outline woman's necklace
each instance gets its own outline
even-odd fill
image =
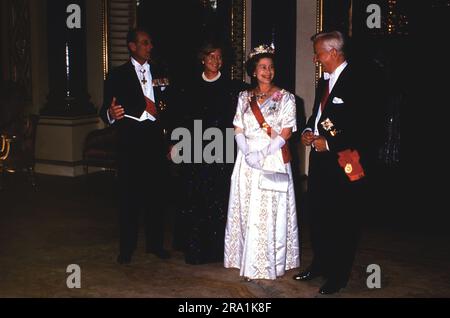
[[[273,86],[271,86],[267,92],[260,92],[260,90],[258,93],[255,89],[255,97],[258,99],[265,99],[269,94],[272,90]],[[259,88],[257,89],[259,90]]]
[[[255,93],[256,98],[259,99],[264,99],[267,95],[267,93]]]

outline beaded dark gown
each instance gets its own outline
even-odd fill
[[[224,236],[227,214],[230,180],[234,162],[226,163],[226,128],[233,128],[233,119],[237,103],[237,97],[240,91],[246,88],[245,83],[226,79],[223,75],[214,82],[206,82],[201,75],[187,87],[183,104],[183,121],[182,126],[188,128],[194,142],[194,120],[201,120],[202,128],[202,134],[207,128],[215,127],[220,129],[224,140],[223,157],[223,163],[206,164],[203,157],[202,163],[194,163],[194,146],[191,150],[192,163],[183,163],[181,170],[183,195],[177,196],[185,198],[179,207],[175,222],[174,248],[184,251],[186,264],[200,264],[223,261],[224,241]],[[210,141],[203,141],[203,149]],[[231,157],[235,158],[235,152]]]

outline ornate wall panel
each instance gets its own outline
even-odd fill
[[[29,0],[8,0],[7,8],[8,20],[9,39],[10,57],[10,79],[26,92],[26,100],[31,100],[31,60],[30,37],[30,23]]]
[[[232,79],[244,80],[244,65],[246,58],[245,54],[246,50],[246,44],[245,42],[246,36],[245,32],[246,28],[246,23],[245,19],[246,13],[246,9],[245,0],[232,0],[231,19],[231,41],[232,47],[235,53],[235,58],[231,67],[231,75]]]
[[[139,4],[139,0],[104,0],[103,10],[104,8],[103,17],[103,49],[104,71],[105,76],[110,68],[113,68],[122,64],[128,60],[129,55],[126,43],[126,36],[129,29],[136,26],[136,8]]]

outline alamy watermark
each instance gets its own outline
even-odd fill
[[[66,22],[67,28],[72,29],[81,29],[81,9],[79,5],[77,4],[69,4],[66,9],[66,13],[69,13],[68,18],[67,16]]]
[[[371,274],[367,277],[366,284],[369,289],[377,289],[381,288],[381,268],[379,265],[375,264],[371,264],[367,266],[366,272]]]
[[[380,28],[381,28],[381,9],[379,5],[375,4],[371,4],[367,6],[366,11],[366,12],[371,14],[367,17],[366,24],[369,29]]]
[[[222,130],[216,127],[211,127],[203,131],[202,120],[194,120],[193,137],[190,130],[183,127],[179,127],[173,130],[171,134],[171,141],[180,141],[171,149],[171,158],[173,162],[177,164],[184,163],[205,163],[209,164],[216,163],[234,163],[234,152],[235,148],[234,135],[234,128],[226,128],[225,135]],[[210,141],[204,148],[203,146],[204,141]]]
[[[67,266],[66,273],[67,273],[71,274],[67,277],[66,282],[66,284],[69,289],[77,289],[81,288],[81,269],[79,265],[75,264],[71,264]]]

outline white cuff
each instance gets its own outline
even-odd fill
[[[116,121],[115,120],[110,118],[109,109],[106,110],[107,116],[107,118],[110,124],[112,124]]]
[[[310,128],[309,127],[305,128],[302,132],[302,134],[303,134],[308,131],[312,132],[314,131]]]

